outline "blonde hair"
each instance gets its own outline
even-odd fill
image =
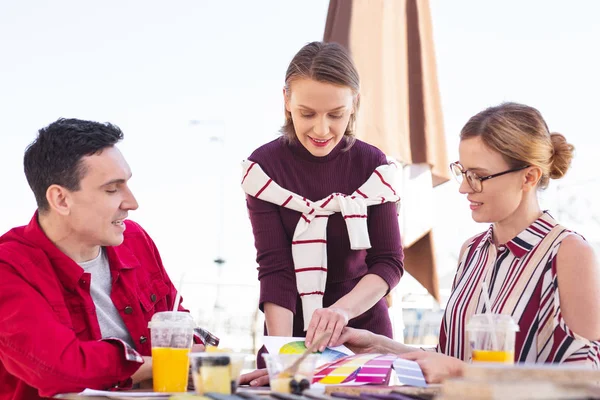
[[[573,156],[574,146],[568,143],[563,135],[558,133],[550,133],[546,123],[538,110],[532,107],[516,103],[508,102],[484,110],[472,117],[463,128],[460,135],[461,140],[479,136],[488,147],[500,153],[513,169],[526,165],[539,167],[542,171],[542,176],[538,184],[543,189],[547,187],[550,179],[560,179],[565,175],[570,166]]]
[[[358,72],[348,52],[340,45],[336,43],[312,42],[304,46],[294,57],[288,67],[285,78],[285,89],[287,94],[291,93],[291,83],[296,80],[306,78],[335,85],[349,87],[356,97],[354,108],[354,112],[350,117],[346,130],[344,134],[348,142],[346,148],[350,148],[355,139],[354,132],[356,117],[360,104],[358,96],[360,85]],[[290,143],[297,139],[294,128],[291,113],[284,108],[285,116],[285,121],[280,131],[285,139]]]

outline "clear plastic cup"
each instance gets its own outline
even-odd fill
[[[194,384],[194,388],[197,394],[203,395],[210,392],[214,393],[229,394],[234,394],[239,383],[239,380],[247,354],[215,352],[202,352],[200,353],[191,353],[189,356],[191,362],[192,374]]]
[[[167,311],[154,314],[149,324],[151,335],[152,354],[153,388],[155,392],[187,392],[188,382],[189,360],[188,356],[192,345],[195,324],[189,312]]]
[[[519,326],[510,315],[498,314],[493,314],[477,314],[472,316],[466,327],[468,342],[471,348],[471,356],[472,362],[487,362],[513,364],[514,358],[515,336],[519,330]]]
[[[302,356],[299,354],[263,354],[267,368],[269,376],[271,391],[281,393],[290,393],[299,394],[304,390],[309,388],[314,375],[317,362],[320,356],[319,354],[311,354],[304,359],[300,364],[293,376],[288,374],[284,371]]]

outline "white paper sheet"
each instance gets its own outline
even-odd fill
[[[146,392],[137,392],[115,391],[106,391],[90,389],[86,389],[78,394],[80,396],[105,396],[105,397],[118,399],[125,398],[149,398],[164,399],[168,399],[170,395],[174,394],[176,393],[168,393]],[[57,398],[65,398],[60,395],[54,397]]]

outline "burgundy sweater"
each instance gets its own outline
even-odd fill
[[[385,156],[380,150],[358,139],[349,150],[345,151],[346,141],[342,140],[326,157],[314,157],[299,143],[287,144],[281,137],[254,150],[249,159],[258,163],[269,177],[282,187],[313,201],[322,199],[334,192],[350,195],[365,182],[377,167],[387,163]],[[403,255],[396,206],[391,203],[368,207],[368,228],[372,247],[368,250],[351,250],[346,225],[340,213],[329,216],[327,231],[327,248],[328,270],[323,306],[328,307],[352,290],[361,278],[368,273],[379,275],[392,289],[396,286],[403,272]],[[291,247],[293,234],[301,213],[247,195],[247,203],[257,251],[258,275],[260,282],[260,309],[267,301],[291,310],[294,314],[293,336],[304,337],[302,306],[297,290]],[[348,326],[365,329],[392,338],[392,329],[386,304],[383,298],[368,311],[349,321]]]

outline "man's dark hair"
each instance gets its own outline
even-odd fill
[[[61,118],[44,128],[40,129],[37,137],[26,149],[24,157],[24,169],[27,180],[35,196],[39,211],[47,211],[49,206],[46,196],[47,189],[54,184],[62,186],[71,191],[76,191],[80,189],[80,182],[86,172],[85,166],[82,161],[82,157],[101,153],[103,149],[110,147],[123,139],[123,132],[114,124],[74,119],[65,119]]]

